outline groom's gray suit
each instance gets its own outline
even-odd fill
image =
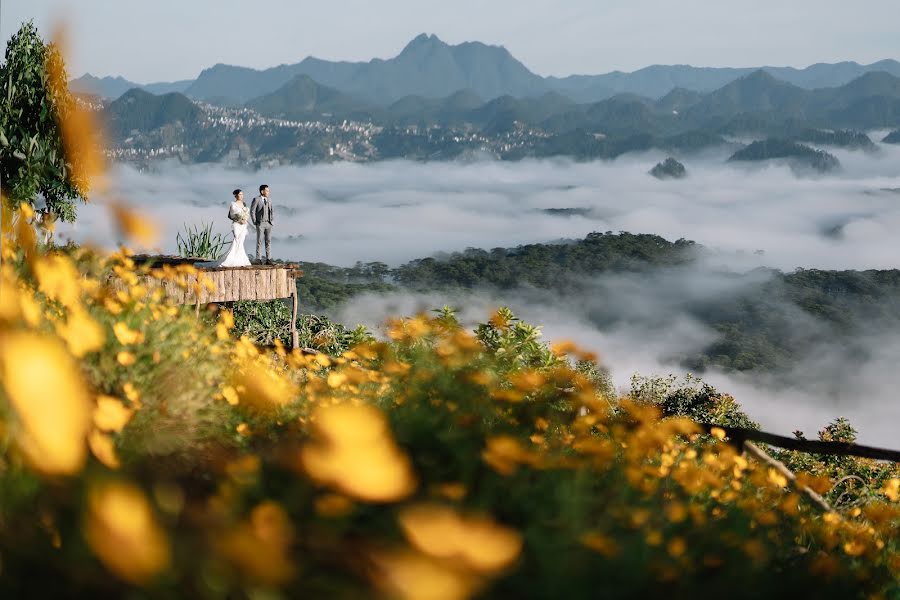
[[[256,229],[256,253],[255,258],[260,261],[261,253],[261,243],[264,238],[265,244],[265,257],[266,261],[270,261],[271,230],[273,225],[274,209],[270,198],[261,195],[253,198],[250,209],[250,217],[252,222]]]

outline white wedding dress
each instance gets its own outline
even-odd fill
[[[217,261],[206,263],[200,263],[199,266],[208,267],[237,267],[250,266],[251,263],[245,250],[244,245],[248,230],[248,222],[241,223],[234,219],[243,211],[247,211],[246,205],[242,203],[233,202],[230,207],[228,215],[233,222],[232,227],[233,238],[228,252]]]

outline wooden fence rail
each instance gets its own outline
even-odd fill
[[[714,427],[724,430],[730,443],[741,449],[746,441],[755,441],[784,449],[797,451],[805,453],[841,456],[852,456],[900,463],[900,451],[879,448],[851,443],[835,441],[803,440],[746,428],[732,427],[706,423],[696,424],[709,433]]]

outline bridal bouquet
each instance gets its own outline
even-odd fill
[[[249,208],[246,206],[233,212],[231,216],[232,220],[240,224],[246,224],[249,219]]]

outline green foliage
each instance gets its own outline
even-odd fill
[[[371,334],[363,325],[358,325],[354,328],[350,329],[341,324],[334,322],[323,316],[308,314],[299,315],[297,326],[300,346],[334,356],[338,355],[359,344],[374,340]]]
[[[526,368],[547,368],[560,364],[561,359],[556,355],[540,340],[541,334],[540,327],[526,323],[517,318],[509,308],[501,307],[488,323],[479,324],[475,331],[476,338],[483,344],[488,351],[493,353],[504,367],[509,370],[516,370]],[[445,308],[440,315],[446,319],[448,315]]]
[[[179,255],[188,258],[199,258],[209,260],[216,260],[222,253],[226,243],[222,234],[212,234],[212,222],[189,226],[184,223],[184,236],[180,231],[176,237]]]
[[[665,417],[684,416],[696,422],[743,428],[759,429],[759,425],[748,416],[732,396],[718,392],[715,388],[689,373],[680,381],[673,374],[666,377],[636,375],[632,375],[630,396],[642,403],[659,407]]]
[[[50,71],[62,72],[61,81],[67,81],[63,60],[58,48],[42,41],[33,22],[24,23],[8,42],[4,61],[0,66],[0,176],[3,194],[14,208],[23,203],[34,204],[38,196],[43,196],[46,204],[45,212],[69,222],[76,219],[75,200],[84,198],[87,190],[86,182],[72,180],[72,166],[64,155],[59,119],[72,108],[74,100],[66,89],[59,89],[51,83]]]
[[[248,337],[255,345],[272,346],[277,340],[289,348],[292,343],[290,329],[291,311],[289,305],[282,300],[264,301],[243,301],[232,303],[231,308],[235,322],[235,335]],[[356,345],[373,340],[367,329],[361,325],[351,329],[332,321],[326,317],[312,314],[300,314],[297,318],[297,328],[300,347],[335,356],[339,355]]]
[[[393,277],[400,284],[413,289],[424,289],[492,287],[507,289],[525,285],[565,291],[582,288],[585,276],[610,272],[644,272],[656,267],[673,266],[689,263],[694,258],[695,243],[684,240],[670,242],[656,235],[605,232],[595,232],[587,235],[585,239],[554,244],[531,244],[509,249],[497,248],[490,250],[470,249],[441,258],[426,258],[412,261],[394,270]]]
[[[272,346],[278,339],[284,344],[289,346],[291,342],[290,326],[291,316],[290,306],[284,300],[260,301],[247,300],[235,302],[230,305],[235,321],[235,336],[245,336],[257,345]]]
[[[802,165],[807,166],[819,172],[827,172],[836,169],[840,166],[838,159],[829,153],[806,146],[790,140],[775,138],[769,138],[765,140],[757,141],[736,152],[729,158],[729,162],[750,161],[763,161],[773,159],[788,159],[800,161]]]
[[[298,279],[297,284],[301,307],[306,310],[325,311],[339,306],[354,296],[368,292],[379,293],[395,291],[398,287],[385,281],[391,271],[384,263],[377,262],[364,264],[360,263],[350,268],[336,267],[321,263],[310,263],[300,262],[304,277]]]
[[[773,453],[792,470],[817,476],[827,477],[834,483],[825,495],[826,500],[837,509],[846,510],[865,505],[877,500],[886,481],[891,478],[900,476],[900,465],[856,457],[833,455],[817,455],[792,451],[778,450]],[[818,432],[817,439],[824,441],[831,441],[853,443],[857,442],[857,431],[847,418],[839,417]],[[797,431],[793,434],[799,439],[805,439],[803,432]]]
[[[685,177],[687,173],[683,164],[671,157],[662,162],[656,164],[649,173],[658,179],[680,179]]]

